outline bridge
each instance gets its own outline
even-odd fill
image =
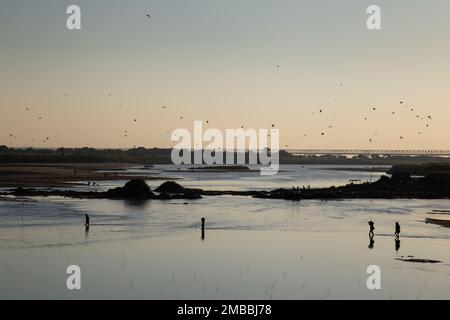
[[[373,149],[286,149],[286,151],[292,154],[297,155],[372,155],[407,156],[450,156],[450,150],[424,150],[426,149],[411,150]]]

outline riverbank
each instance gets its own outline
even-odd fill
[[[255,191],[249,190],[245,191],[223,190],[204,190],[200,188],[186,188],[173,181],[167,181],[158,187],[153,192],[143,179],[134,178],[123,186],[100,192],[94,191],[60,190],[55,189],[47,190],[19,187],[0,193],[0,196],[10,195],[24,197],[41,196],[39,197],[58,196],[85,199],[131,199],[150,200],[155,199],[159,200],[180,199],[198,199],[204,196],[249,196],[264,199],[279,199],[295,201],[306,200],[380,199],[450,199],[450,178],[446,175],[431,175],[423,177],[412,177],[406,173],[394,173],[391,177],[383,176],[375,182],[355,183],[350,183],[344,186],[321,188],[300,187],[282,188],[271,190]]]
[[[158,177],[147,175],[132,175],[126,172],[127,169],[140,164],[118,163],[58,163],[22,164],[12,163],[14,164],[0,164],[0,187],[43,187],[50,188],[75,186],[86,184],[86,181],[93,182],[116,180],[120,180],[143,179],[148,180],[169,179],[166,177]]]

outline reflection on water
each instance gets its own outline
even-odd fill
[[[141,199],[127,199],[129,200],[125,200],[124,203],[126,207],[131,207],[144,208],[149,204],[149,200]]]
[[[399,238],[395,238],[395,249],[397,252],[400,248],[400,243],[401,243]]]
[[[205,220],[207,220],[203,217],[202,219],[201,217],[201,238],[203,242],[205,239]]]
[[[320,233],[281,231],[253,231],[209,230],[207,241],[199,242],[198,232],[172,233],[166,236],[107,243],[97,243],[83,246],[51,247],[36,249],[12,249],[2,253],[0,281],[0,298],[99,298],[184,299],[295,299],[385,299],[450,298],[448,264],[422,265],[395,260],[397,253],[392,246],[392,237],[379,237],[374,250],[368,250],[365,244],[366,234],[344,233]],[[412,238],[407,240],[410,249],[397,254],[442,259],[450,262],[450,253],[445,249],[449,240]],[[79,265],[82,272],[82,290],[76,292],[65,289],[66,274],[65,270],[70,263]],[[369,265],[379,265],[382,271],[382,290],[368,290],[366,286],[367,275],[366,270]],[[439,247],[438,252],[430,252],[429,247]]]
[[[374,236],[375,235],[371,234],[369,236],[369,244],[368,248],[371,249],[375,248],[374,247],[375,242],[374,240]]]
[[[220,196],[194,200],[144,201],[146,202],[48,198],[26,203],[0,202],[0,298],[193,298],[246,298],[250,299],[305,298],[450,298],[450,282],[448,275],[450,229],[424,223],[427,213],[433,209],[449,209],[450,200],[395,200],[305,201],[295,202],[244,197]],[[297,166],[287,166],[290,172],[258,182],[259,175],[234,179],[200,175],[197,181],[193,175],[180,183],[187,186],[220,186],[225,189],[266,188],[281,185],[327,185],[369,174],[355,172],[325,171]],[[65,268],[70,264],[77,264],[82,268],[84,287],[80,292],[68,292],[65,288]],[[365,287],[367,266],[373,264],[380,265],[383,276],[383,290],[374,293]],[[393,259],[401,255],[440,260],[443,264],[427,265],[401,262]],[[392,227],[397,220],[402,226],[402,244],[391,235]],[[367,221],[376,222],[376,237],[371,235],[367,246]],[[86,213],[90,218],[90,226],[84,227]]]

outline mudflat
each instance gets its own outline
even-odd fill
[[[88,181],[123,180],[138,179],[150,180],[157,179],[165,179],[160,177],[141,175],[142,176],[128,174],[125,169],[136,166],[139,164],[119,163],[56,163],[24,164],[7,164],[0,164],[0,187],[59,187],[80,185]],[[101,171],[109,171],[107,172],[99,172]]]

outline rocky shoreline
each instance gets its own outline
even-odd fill
[[[382,176],[379,180],[370,183],[352,184],[338,187],[318,188],[293,187],[288,189],[277,189],[269,191],[231,191],[209,190],[185,188],[174,181],[167,181],[153,191],[148,186],[143,179],[135,179],[128,182],[122,187],[116,188],[103,192],[67,190],[42,190],[21,187],[0,193],[0,196],[32,197],[37,196],[45,197],[52,196],[59,196],[72,198],[95,199],[139,199],[144,200],[199,199],[203,196],[219,196],[223,195],[240,196],[249,196],[264,199],[279,199],[295,201],[316,199],[317,200],[372,199],[450,199],[450,179],[448,175],[431,175],[419,178],[415,178],[406,173],[395,173],[392,177]]]

